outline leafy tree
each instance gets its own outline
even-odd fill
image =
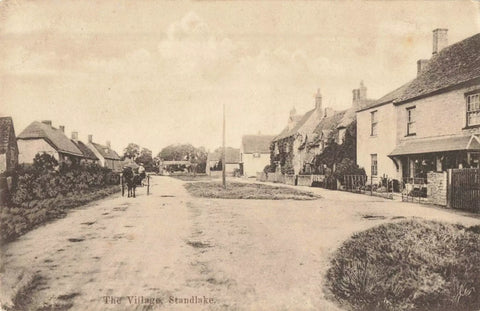
[[[137,164],[141,164],[144,166],[145,170],[150,172],[155,170],[155,164],[152,155],[152,151],[147,148],[142,148],[140,152],[139,156],[136,157],[135,161]]]
[[[197,148],[190,144],[178,144],[176,145],[170,145],[162,149],[157,156],[157,158],[166,161],[190,161],[192,164],[191,168],[193,173],[205,172],[206,163],[207,157],[207,152],[204,147]]]
[[[133,143],[129,143],[127,147],[124,150],[124,158],[135,159],[140,155],[140,146],[137,144]]]

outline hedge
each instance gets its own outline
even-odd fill
[[[0,238],[2,242],[8,242],[20,236],[42,224],[50,220],[64,217],[68,209],[80,206],[92,201],[100,199],[120,191],[120,187],[118,185],[114,186],[109,186],[102,189],[98,189],[88,193],[81,193],[65,195],[60,195],[54,198],[50,198],[39,200],[34,200],[26,202],[19,206],[5,206],[1,208],[0,219]]]

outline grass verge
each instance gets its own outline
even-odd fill
[[[175,178],[184,181],[200,181],[211,180],[219,177],[214,177],[204,174],[197,174],[196,176],[190,175],[169,175],[169,177]]]
[[[294,189],[289,187],[273,186],[260,184],[256,184],[233,182],[228,182],[225,190],[220,182],[197,182],[195,183],[189,183],[185,184],[185,188],[193,195],[199,197],[230,199],[254,199],[277,200],[283,200],[287,199],[296,200],[314,200],[320,198],[320,196],[313,193]]]
[[[468,228],[459,225],[445,224],[431,221],[409,220],[379,226],[354,235],[340,247],[331,263],[331,267],[327,273],[327,288],[342,305],[352,310],[432,310],[436,311],[457,310],[467,311],[480,309],[480,225]]]

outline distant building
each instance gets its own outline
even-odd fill
[[[16,139],[13,121],[11,117],[0,117],[0,174],[5,172],[9,172],[15,169],[18,163],[18,147]]]
[[[226,161],[225,162],[225,169],[227,174],[231,176],[233,175],[236,169],[240,170],[240,149],[228,147],[227,146],[225,154]],[[213,172],[221,172],[220,165],[221,165],[222,155],[221,149],[214,152],[208,153],[206,165],[206,173],[210,175],[219,174]]]
[[[242,137],[242,142],[240,150],[240,160],[242,168],[243,175],[248,177],[255,176],[257,172],[262,172],[266,165],[270,164],[270,144],[274,137],[270,135],[246,135]]]
[[[51,155],[60,163],[79,163],[83,157],[83,153],[79,149],[64,133],[64,126],[59,126],[59,129],[53,127],[51,121],[47,120],[42,122],[34,121],[18,135],[17,140],[19,156],[19,163],[33,163],[33,160],[37,154],[46,153]]]
[[[114,171],[120,172],[123,168],[121,159],[119,155],[112,149],[109,141],[106,142],[106,145],[103,145],[93,142],[93,136],[88,134],[88,142],[87,146],[95,155],[99,160],[99,164],[104,167],[108,168]]]

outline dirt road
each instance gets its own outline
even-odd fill
[[[314,189],[325,197],[314,201],[219,200],[191,198],[184,189],[181,181],[167,177],[153,177],[152,195],[146,196],[145,189],[139,188],[137,199],[123,198],[117,195],[73,211],[65,218],[48,224],[29,233],[6,247],[6,269],[28,268],[34,271],[37,277],[27,297],[22,297],[20,304],[26,310],[184,310],[339,310],[336,306],[324,298],[323,279],[330,257],[337,247],[354,232],[385,222],[412,216],[461,223],[467,225],[480,224],[480,220],[436,209],[353,194]]]

